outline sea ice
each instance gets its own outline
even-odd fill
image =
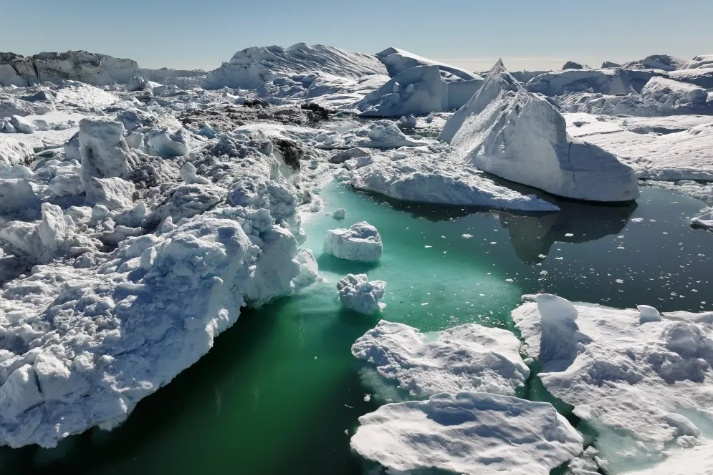
[[[390,469],[400,471],[426,469],[438,469],[460,474],[485,475],[506,473],[514,475],[547,475],[553,469],[577,456],[582,450],[582,437],[549,403],[533,402],[506,396],[483,393],[461,392],[457,394],[437,394],[424,401],[411,401],[384,405],[374,412],[359,418],[360,426],[351,439],[351,446],[357,453]]]
[[[340,301],[345,308],[364,314],[369,315],[380,312],[386,305],[378,301],[384,296],[386,282],[379,280],[369,281],[366,274],[349,274],[338,281],[337,286]]]
[[[509,395],[514,395],[517,389],[523,386],[529,375],[529,371],[519,354],[520,342],[514,334],[505,330],[485,327],[475,324],[468,324],[433,333],[423,333],[408,325],[381,320],[376,327],[368,331],[353,344],[351,351],[355,357],[368,363],[384,379],[394,383],[411,397],[419,398],[443,392],[454,393],[462,391],[473,391]]]
[[[346,229],[342,228],[338,229],[328,230],[325,236],[324,245],[324,252],[341,259],[364,262],[375,262],[379,260],[383,252],[383,246],[381,237],[376,228],[366,222],[359,222]]]
[[[695,446],[710,443],[701,435],[713,426],[711,379],[713,372],[713,313],[694,314],[679,312],[660,315],[657,321],[655,309],[642,306],[637,310],[622,310],[587,304],[573,304],[562,298],[544,294],[535,297],[536,302],[526,302],[512,313],[526,343],[526,354],[541,361],[543,372],[540,376],[545,387],[555,396],[574,406],[574,413],[593,427],[599,434],[595,444],[599,452],[597,460],[605,471],[613,473],[651,466],[661,462],[667,457],[682,457]]]

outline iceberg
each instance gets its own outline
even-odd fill
[[[713,396],[710,390],[713,371],[713,313],[694,314],[681,312],[659,314],[651,306],[623,310],[582,303],[573,304],[560,297],[542,294],[513,311],[513,317],[526,343],[525,353],[540,360],[543,372],[540,376],[544,385],[553,395],[574,406],[574,413],[593,427],[599,434],[595,445],[598,451],[597,461],[606,472],[617,473],[667,462],[665,457],[684,457],[697,446],[710,443],[704,435],[713,422],[713,416],[710,412]]]
[[[378,280],[373,281],[369,281],[366,274],[349,274],[338,281],[337,286],[340,301],[345,308],[351,310],[364,314],[369,315],[380,312],[386,305],[378,301],[383,298],[386,282]]]
[[[514,334],[505,330],[485,327],[475,324],[466,324],[438,332],[426,334],[408,325],[381,320],[376,327],[368,331],[353,344],[351,350],[352,354],[377,372],[380,378],[392,383],[413,398],[421,398],[439,393],[480,392],[507,395],[514,395],[517,389],[523,387],[530,373],[519,353],[521,343]]]
[[[457,394],[437,394],[424,401],[413,401],[389,404],[359,418],[360,426],[351,439],[351,448],[362,456],[395,471],[434,469],[469,475],[492,475],[504,473],[515,475],[548,475],[550,471],[577,456],[582,450],[582,437],[550,404],[521,400],[513,397],[483,393],[461,392]]]
[[[380,234],[375,227],[366,222],[359,222],[347,229],[343,228],[328,230],[325,236],[324,243],[324,253],[329,254],[341,259],[363,262],[375,262],[379,260],[383,252],[383,246]]]
[[[490,72],[483,86],[475,96],[446,122],[439,138],[451,144],[458,152],[463,161],[485,171],[509,180],[538,188],[555,195],[584,200],[610,202],[634,200],[639,196],[637,183],[631,168],[623,164],[613,155],[594,145],[568,138],[564,117],[545,99],[529,92],[507,72],[500,60]]]

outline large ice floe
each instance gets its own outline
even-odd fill
[[[568,138],[564,117],[545,99],[529,92],[507,72],[500,60],[490,72],[483,86],[466,105],[456,112],[446,123],[439,137],[457,149],[463,161],[508,180],[536,187],[553,194],[566,197],[594,201],[626,201],[638,198],[638,187],[632,170],[613,155],[594,145]]]
[[[637,309],[620,310],[589,304],[573,304],[562,298],[543,293],[516,309],[512,315],[526,342],[526,354],[538,360],[542,368],[541,379],[547,389],[555,396],[574,406],[574,413],[598,432],[595,446],[598,452],[595,460],[608,474],[637,469],[647,473],[688,473],[688,465],[676,467],[674,462],[686,460],[690,467],[704,467],[711,454],[705,449],[713,444],[713,423],[711,381],[713,373],[713,313],[694,314],[682,312],[661,314],[652,307],[641,306]]]
[[[192,184],[179,182],[179,163],[152,156],[130,146],[130,134],[121,122],[106,119],[81,121],[77,149],[81,163],[69,158],[35,163],[32,168],[6,167],[1,171],[23,177],[0,180],[8,195],[3,205],[19,201],[13,208],[24,206],[25,216],[16,209],[4,209],[0,240],[4,254],[17,258],[19,272],[4,283],[0,297],[0,443],[16,447],[34,443],[49,448],[65,437],[96,426],[109,430],[126,419],[138,401],[160,388],[209,350],[216,336],[235,322],[242,306],[260,304],[315,281],[317,265],[312,254],[297,251],[300,223],[296,208],[306,197],[295,186],[295,174],[287,173],[273,141],[256,139],[232,139],[235,155],[227,155],[217,140],[192,155]],[[62,200],[56,202],[58,190],[64,190]],[[52,186],[61,177],[65,177],[61,186]]]
[[[520,342],[514,334],[505,330],[485,327],[475,324],[466,324],[431,334],[425,334],[408,325],[381,320],[376,327],[368,331],[354,343],[351,349],[353,355],[367,364],[365,371],[376,371],[379,377],[392,384],[409,397],[420,398],[444,392],[455,393],[462,391],[475,391],[506,395],[514,395],[517,389],[523,386],[530,373],[519,354]],[[368,373],[364,377],[373,382],[377,382]]]
[[[424,401],[411,401],[384,405],[374,412],[359,418],[360,426],[351,439],[351,447],[362,456],[396,471],[435,469],[461,474],[482,475],[503,473],[523,475],[544,475],[578,455],[582,449],[582,437],[550,404],[523,400],[512,397],[485,393],[461,392],[457,394],[437,394]]]
[[[350,182],[355,188],[375,192],[399,200],[414,202],[450,205],[473,206],[528,211],[558,211],[558,207],[533,195],[526,195],[497,184],[476,169],[466,167],[452,159],[453,150],[430,147],[426,149],[375,155],[371,165],[355,169],[352,173]]]
[[[381,237],[379,233],[375,227],[366,222],[359,222],[347,229],[343,228],[328,230],[325,236],[323,249],[325,253],[341,259],[362,262],[376,262],[381,258],[383,251],[383,245]]]

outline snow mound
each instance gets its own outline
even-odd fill
[[[425,401],[413,401],[385,405],[373,412],[359,418],[360,426],[351,439],[351,447],[362,456],[394,470],[438,469],[460,474],[483,475],[506,473],[514,475],[546,475],[553,469],[575,457],[582,451],[582,438],[550,404],[527,401],[507,396],[462,392],[456,395],[444,394],[435,395]]]
[[[337,284],[337,288],[340,301],[345,308],[364,314],[369,315],[380,312],[386,305],[378,302],[384,295],[386,282],[378,280],[369,282],[367,274],[349,274],[344,278],[340,279]]]
[[[681,59],[668,55],[662,54],[657,55],[652,55],[640,60],[629,62],[622,65],[622,68],[627,69],[653,69],[667,71],[674,71],[678,69],[682,69],[684,67],[685,61]]]
[[[622,310],[587,304],[573,304],[561,298],[545,294],[536,297],[536,302],[525,303],[512,313],[525,341],[527,354],[540,360],[544,371],[540,376],[545,387],[555,396],[574,406],[574,413],[594,427],[599,433],[596,444],[599,463],[606,472],[613,473],[650,466],[679,451],[707,442],[703,435],[713,424],[713,394],[710,389],[713,383],[713,313],[691,314],[680,312],[660,315],[659,320],[651,318],[654,308]]]
[[[689,61],[684,64],[680,69],[692,69],[713,68],[713,55],[700,55],[696,56]]]
[[[627,201],[638,198],[638,187],[632,169],[618,161],[615,156],[594,145],[569,139],[565,119],[546,99],[530,93],[508,73],[500,60],[491,71],[479,92],[446,122],[439,138],[449,143],[456,149],[464,161],[482,170],[512,181],[535,187],[559,196],[594,201]]]
[[[353,171],[351,183],[355,188],[375,192],[398,200],[447,205],[478,206],[493,208],[529,211],[558,211],[558,207],[532,195],[527,196],[513,190],[498,185],[488,178],[474,170],[465,169],[461,164],[450,163],[447,156],[439,156],[435,160],[433,150],[427,150],[400,160],[380,158],[375,160],[373,164]]]
[[[517,389],[523,386],[529,375],[529,371],[519,354],[520,342],[514,334],[505,330],[485,327],[475,324],[462,325],[439,332],[425,334],[408,325],[381,320],[375,328],[367,332],[354,343],[351,350],[355,357],[372,365],[381,378],[394,383],[413,398],[419,398],[443,392],[456,393],[463,391],[484,392],[507,395],[514,395]]]
[[[276,46],[247,48],[236,53],[228,63],[224,63],[221,67],[207,74],[207,87],[214,88],[226,87],[255,89],[281,76],[289,77],[319,72],[347,78],[358,78],[369,75],[386,74],[386,69],[375,56],[352,52],[329,46],[319,45],[309,46],[303,43],[298,43],[288,48]]]
[[[385,65],[389,75],[394,77],[411,68],[422,66],[437,66],[444,79],[449,80],[482,80],[482,78],[476,74],[455,66],[435,61],[422,57],[401,49],[390,47],[376,54],[376,57]]]
[[[359,222],[347,229],[341,228],[327,231],[324,242],[324,252],[338,258],[347,260],[363,262],[375,262],[379,260],[383,252],[383,246],[381,237],[376,228],[366,222]]]
[[[401,72],[377,90],[368,94],[354,106],[365,116],[398,117],[413,114],[427,114],[433,112],[440,112],[460,108],[475,94],[482,84],[482,80],[478,79],[455,82],[445,82],[437,65],[417,66]]]

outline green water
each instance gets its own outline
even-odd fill
[[[564,202],[560,214],[521,217],[508,213],[398,205],[332,184],[321,192],[326,212],[345,206],[348,218],[340,224],[320,211],[304,221],[309,238],[305,245],[320,253],[324,231],[366,219],[381,231],[386,252],[377,266],[365,266],[320,256],[319,263],[325,280],[297,296],[285,298],[257,310],[245,311],[235,326],[220,336],[211,352],[154,395],[141,402],[125,424],[111,433],[96,430],[68,439],[56,449],[0,449],[0,473],[175,474],[231,473],[244,474],[362,474],[366,465],[349,451],[349,438],[357,425],[357,417],[378,407],[363,398],[370,391],[359,379],[358,366],[349,353],[352,342],[375,324],[378,318],[361,316],[341,309],[336,299],[335,280],[349,272],[368,272],[370,278],[388,281],[383,318],[407,323],[425,330],[438,330],[469,321],[512,329],[509,314],[524,293],[553,292],[567,298],[624,307],[647,303],[663,311],[712,309],[709,278],[713,253],[713,234],[688,227],[688,219],[700,210],[702,203],[665,190],[645,188],[637,206],[603,207]],[[535,380],[527,392],[529,398],[547,399]]]

